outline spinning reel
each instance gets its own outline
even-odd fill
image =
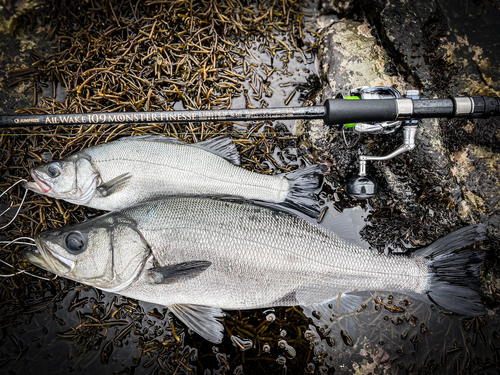
[[[368,161],[383,161],[391,159],[405,152],[415,149],[415,138],[418,122],[417,120],[405,120],[400,121],[364,122],[347,124],[343,125],[344,128],[350,128],[355,132],[363,134],[391,134],[398,130],[401,126],[403,127],[404,141],[400,147],[388,155],[384,156],[378,156],[360,155],[358,160],[359,164],[359,170],[358,174],[350,178],[346,186],[346,192],[353,197],[360,199],[367,199],[372,197],[378,193],[378,185],[376,179],[368,175],[366,171]],[[343,97],[340,93],[337,98],[354,100],[359,99],[397,99],[404,98],[415,99],[420,99],[419,90],[406,90],[402,96],[397,89],[386,87],[373,87],[363,86],[351,90],[350,96]],[[342,127],[341,125],[336,127]]]

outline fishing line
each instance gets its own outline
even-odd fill
[[[29,237],[20,237],[10,241],[0,241],[1,244],[5,244],[5,246],[7,246],[14,243],[14,244],[18,244],[32,246],[36,246],[35,240],[33,238]],[[24,273],[30,276],[43,280],[50,281],[54,280],[59,276],[57,275],[53,278],[52,279],[36,275],[24,270],[21,270],[14,273],[5,275],[0,273],[0,277],[2,277],[6,278],[16,276],[16,275]],[[13,265],[5,261],[0,259],[0,262],[14,269]],[[29,240],[33,241],[31,243],[25,242],[19,242],[19,240]]]
[[[1,227],[0,226],[0,230],[4,229],[10,225],[17,217],[24,202],[27,195],[28,190],[25,190],[25,192],[21,202],[13,218],[5,225]],[[0,198],[14,187],[21,182],[27,182],[27,180],[25,179],[20,179],[11,186],[6,190],[0,194]],[[12,201],[10,205],[5,211],[3,211],[0,215],[1,218],[7,211],[9,211],[13,204]]]
[[[19,237],[15,239],[10,241],[0,241],[0,243],[5,244],[7,244],[4,246],[7,246],[13,243],[18,244],[26,245],[31,246],[36,246],[36,242],[33,238],[29,237]],[[20,240],[30,240],[31,242],[32,243],[21,242],[17,242]]]
[[[43,280],[50,281],[54,280],[58,277],[57,275],[52,279],[36,275],[31,273],[24,270],[20,270],[15,273],[11,274],[0,274],[0,277],[2,277],[6,278],[15,276],[19,274],[24,274]],[[5,261],[1,260],[0,261],[0,262],[12,268],[14,268],[14,266]]]

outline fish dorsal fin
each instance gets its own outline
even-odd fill
[[[102,197],[106,197],[117,191],[121,190],[127,184],[131,177],[130,173],[124,173],[98,186],[97,190]]]
[[[206,270],[212,263],[209,261],[190,261],[162,267],[152,268],[147,271],[151,282],[157,284],[168,284],[196,277]]]
[[[227,136],[220,136],[208,140],[196,143],[190,144],[190,146],[197,147],[206,151],[212,153],[221,157],[225,159],[235,165],[240,166],[240,156],[233,141],[231,137]]]
[[[223,158],[235,165],[240,165],[240,156],[232,139],[230,136],[221,136],[197,143],[187,143],[176,138],[172,137],[167,137],[159,135],[144,135],[140,136],[134,136],[121,138],[117,141],[137,141],[141,140],[146,141],[180,144],[199,148]]]
[[[226,315],[220,308],[200,305],[180,304],[169,305],[168,307],[176,317],[184,323],[188,328],[192,329],[201,336],[211,342],[217,344],[222,342],[223,337],[224,327],[220,320]]]

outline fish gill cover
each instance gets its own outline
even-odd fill
[[[123,374],[142,373],[313,373],[394,371],[432,373],[440,368],[449,370],[497,368],[500,337],[487,318],[463,319],[441,314],[432,306],[406,297],[379,293],[377,298],[367,293],[359,314],[350,317],[357,328],[357,338],[342,315],[334,319],[330,333],[313,314],[315,325],[296,307],[233,312],[225,320],[226,337],[222,344],[215,346],[188,331],[164,308],[112,295],[47,274],[19,258],[21,245],[2,246],[1,258],[14,266],[2,266],[2,274],[13,276],[1,279],[0,368],[18,373],[27,373],[103,371]],[[110,112],[151,110],[248,108],[297,104],[317,84],[314,72],[317,27],[304,1],[265,1],[257,2],[221,1],[70,1],[50,1],[30,4],[20,12],[6,1],[3,11],[10,19],[10,32],[24,51],[24,60],[14,59],[8,63],[10,79],[1,83],[23,107],[19,112],[37,114],[101,111]],[[305,163],[296,152],[296,136],[290,134],[288,124],[262,122],[249,124],[204,124],[70,127],[18,129],[18,133],[0,134],[2,174],[0,189],[4,190],[17,180],[28,177],[28,169],[45,161],[56,160],[88,147],[126,135],[165,134],[190,142],[197,142],[222,134],[230,133],[241,154],[242,166],[260,173],[287,172]],[[20,215],[3,233],[10,240],[95,217],[99,212],[30,193]],[[321,201],[336,200],[335,204],[350,207],[356,204],[340,190],[327,183],[320,195]],[[20,189],[11,194],[15,203],[20,204],[22,193]],[[18,271],[27,271],[44,279],[39,279]]]

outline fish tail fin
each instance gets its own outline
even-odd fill
[[[455,252],[459,249],[485,239],[486,227],[483,223],[466,227],[451,233],[440,239],[423,249],[416,251],[412,256],[424,258],[430,273],[426,283],[425,293],[430,300],[442,308],[466,316],[481,316],[486,312],[479,293],[478,280],[479,270],[485,255],[485,251],[473,252],[464,250]]]
[[[278,205],[296,210],[303,213],[309,217],[318,218],[320,213],[319,205],[314,190],[320,187],[322,183],[324,174],[328,168],[326,165],[318,164],[286,173],[284,176],[289,182],[289,191],[284,202],[278,203]]]

